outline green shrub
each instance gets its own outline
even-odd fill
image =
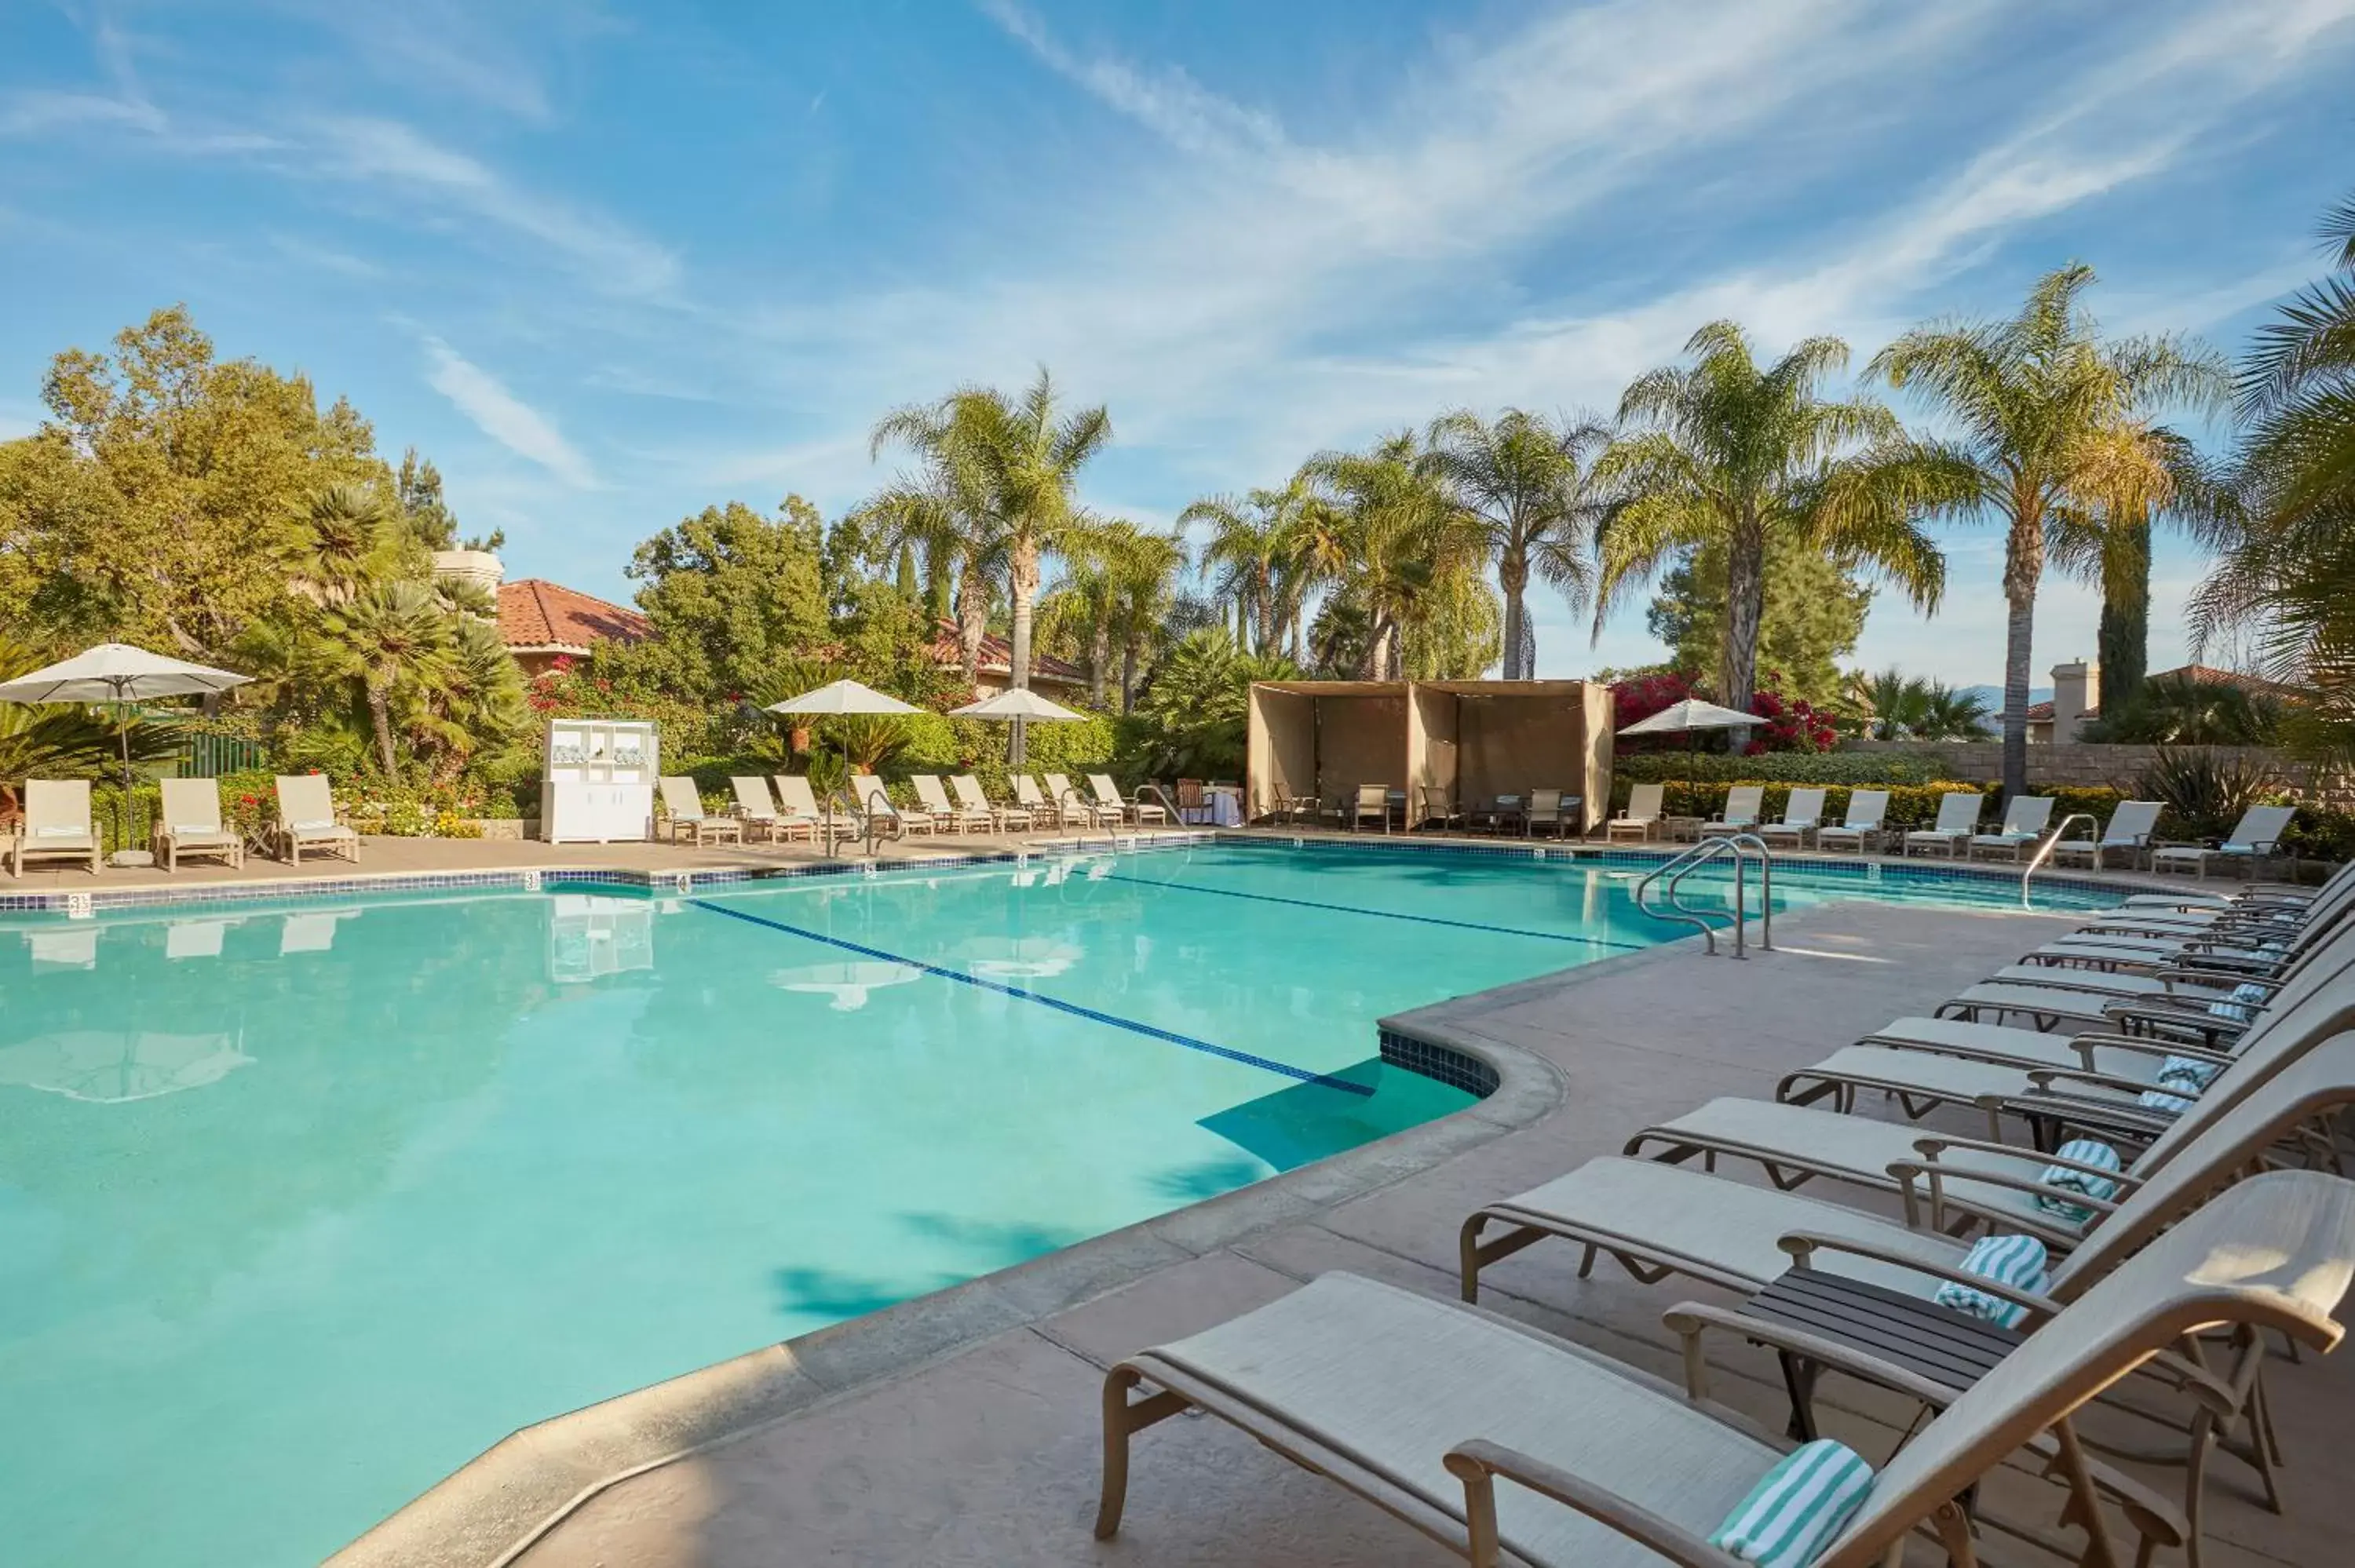
[[[1689,779],[1720,783],[1775,781],[1811,785],[1923,784],[1941,779],[1945,766],[1935,755],[1892,752],[1779,752],[1751,756],[1661,751],[1622,755],[1614,762],[1614,776],[1639,782],[1677,782]]]

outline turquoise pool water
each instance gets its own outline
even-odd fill
[[[1388,1012],[1640,948],[1679,934],[1634,912],[1625,870],[1500,858],[1226,848],[1039,865],[737,885],[684,898],[570,892],[196,906],[84,920],[0,917],[0,1553],[12,1565],[262,1565],[314,1562],[517,1426],[1108,1231],[1461,1107],[1467,1096],[1378,1061],[1374,1021]],[[2006,887],[1915,883],[1893,873],[1877,885],[1785,875],[1781,904],[1858,895],[2006,904]]]

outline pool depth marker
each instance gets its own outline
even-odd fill
[[[692,896],[683,902],[704,910],[879,960],[907,966],[935,977],[1036,1003],[1081,1019],[1108,1025],[1295,1079],[1362,1097],[1370,1097],[1374,1091],[1369,1086],[1327,1075],[1316,1073],[1073,1003],[1029,990],[933,964]]]
[[[1629,950],[1642,950],[1646,945],[1565,933],[1548,932],[1429,916],[1402,913],[1199,885],[1114,874],[1104,880],[1336,912],[1532,938]]]

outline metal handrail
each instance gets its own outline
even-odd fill
[[[2086,812],[2073,812],[2067,815],[2038,849],[2022,874],[2020,887],[2022,909],[2031,908],[2030,898],[2030,879],[2051,857],[2072,823],[2078,821],[2084,821],[2094,832],[2094,842],[2099,843],[2099,821],[2093,814]],[[2096,863],[2100,859],[2097,849]]]
[[[1638,882],[1633,898],[1638,909],[1657,918],[1681,920],[1702,931],[1710,957],[1717,954],[1713,924],[1677,898],[1677,888],[1692,871],[1730,853],[1735,860],[1734,958],[1746,959],[1746,884],[1748,861],[1753,849],[1759,859],[1762,887],[1762,950],[1772,950],[1772,852],[1755,833],[1737,833],[1703,839],[1655,869]],[[1668,879],[1662,890],[1667,907],[1657,910],[1645,903],[1646,889],[1664,876]]]
[[[818,802],[826,835],[826,853],[830,859],[836,853],[838,838],[837,804],[847,807],[847,813],[855,822],[863,825],[865,818],[856,797],[842,786],[836,786]],[[872,853],[872,841],[870,837],[870,853]]]
[[[1156,782],[1147,780],[1138,785],[1133,793],[1133,801],[1141,806],[1148,790],[1156,798],[1172,827],[1177,827],[1185,825],[1174,798]],[[1141,811],[1138,815],[1138,826],[1142,826]]]

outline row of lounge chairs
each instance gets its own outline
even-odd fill
[[[1993,832],[1979,831],[1985,796],[1958,790],[1944,795],[1932,827],[1900,832],[1884,825],[1891,793],[1883,789],[1853,790],[1843,823],[1822,822],[1828,791],[1821,788],[1794,788],[1779,821],[1762,821],[1764,786],[1732,787],[1719,817],[1698,825],[1701,838],[1753,832],[1771,847],[1848,849],[1865,853],[1894,844],[1903,854],[2019,860],[2043,840],[2057,803],[2051,797],[2019,796],[2009,801],[2001,824]],[[2099,868],[2123,853],[2129,867],[2192,871],[2204,877],[2211,864],[2257,865],[2277,853],[2296,808],[2271,805],[2250,808],[2227,839],[2216,843],[2169,843],[2155,837],[2162,802],[2122,800],[2096,837],[2062,840],[2052,847],[2055,863],[2081,863]],[[1627,810],[1606,823],[1606,840],[1646,842],[1665,830],[1662,784],[1639,784],[1632,788]]]
[[[874,775],[852,775],[847,789],[820,805],[805,775],[731,777],[732,810],[727,813],[707,811],[692,778],[665,777],[660,785],[669,837],[699,843],[762,839],[782,842],[830,832],[839,836],[902,837],[911,833],[1015,832],[1051,828],[1166,825],[1169,817],[1165,808],[1144,800],[1123,800],[1109,774],[1087,774],[1091,793],[1082,795],[1060,773],[1046,773],[1044,792],[1029,775],[1015,775],[1013,802],[991,801],[976,778],[967,773],[943,781],[933,774],[911,777],[918,803],[905,807],[893,803],[887,787]]]
[[[2355,868],[2314,891],[2254,887],[2238,900],[2144,895],[2028,955],[1989,985],[2085,996],[2077,1016],[2100,1022],[2074,1036],[1984,1022],[1981,1014],[2036,1012],[2003,997],[1892,1024],[1784,1082],[1774,1103],[1723,1099],[1636,1132],[1625,1150],[1473,1213],[1460,1230],[1462,1306],[1337,1273],[1199,1335],[1121,1359],[1107,1374],[1101,1537],[1119,1529],[1134,1434],[1172,1415],[1199,1410],[1374,1502],[1477,1565],[1672,1563],[1687,1568],[1861,1568],[1897,1561],[1917,1533],[1969,1568],[1987,1529],[2018,1531],[2083,1563],[2120,1565],[2177,1548],[2198,1568],[2207,1464],[2220,1451],[2250,1466],[2275,1508],[2278,1446],[2265,1393],[2270,1336],[2326,1351],[2344,1335],[2336,1315],[2355,1271],[2355,1183],[2341,1178],[2339,1117],[2355,1091]],[[1678,1276],[1738,1293],[1741,1306],[1680,1302],[1663,1319],[1684,1346],[1682,1389],[1476,1307],[1482,1270],[1527,1248],[1561,1241],[1581,1248],[1581,1277],[1606,1256],[1646,1283]],[[1917,1402],[1925,1414],[1879,1467],[1816,1436],[1812,1394],[1826,1372],[1852,1377]],[[1762,1344],[1782,1357],[1794,1419],[1779,1440],[1709,1401],[1708,1344]],[[2089,1454],[2090,1439],[2148,1422],[2177,1436],[2187,1478],[2177,1499]],[[1980,1483],[2017,1454],[2067,1489],[2058,1528],[1994,1518]],[[1988,1110],[1989,1137],[1960,1138],[1852,1113],[1862,1087],[1889,1088],[1911,1115],[1965,1101]],[[1774,1184],[1739,1182],[1714,1173],[1721,1160],[1755,1161]],[[1861,1194],[1865,1207],[1789,1189],[1806,1181]]]
[[[99,873],[102,850],[92,815],[90,781],[31,779],[24,786],[24,823],[0,841],[12,876],[21,878],[27,864],[62,862]],[[153,851],[163,869],[176,873],[182,860],[210,859],[241,869],[247,847],[246,837],[225,824],[218,782],[208,778],[162,779],[159,818],[153,835]],[[357,863],[359,834],[336,816],[328,779],[314,775],[280,776],[274,780],[279,821],[260,835],[262,847],[298,865],[304,850],[341,854]]]

